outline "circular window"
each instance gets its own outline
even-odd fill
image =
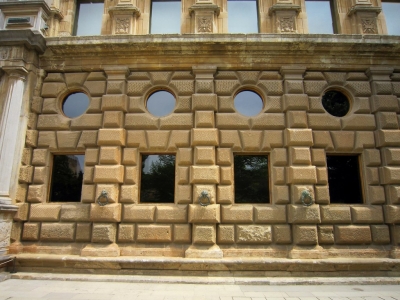
[[[350,109],[350,103],[348,98],[342,93],[338,91],[334,91],[330,90],[332,91],[328,91],[323,95],[322,100],[322,104],[326,111],[330,114],[337,117],[342,117],[346,115],[349,111]]]
[[[234,105],[236,110],[240,113],[244,115],[249,117],[254,116],[258,114],[262,111],[263,105],[263,101],[261,97],[256,93],[252,91],[242,91],[237,94],[234,99]]]
[[[65,115],[66,116],[70,118],[74,118],[79,116],[85,113],[89,105],[89,99],[87,95],[83,93],[79,92],[78,93],[74,93],[67,96],[64,101],[62,105],[62,110]]]
[[[165,116],[169,114],[174,110],[176,102],[175,97],[169,92],[162,90],[163,91],[158,91],[151,94],[147,101],[147,108],[149,112],[153,115],[158,117],[162,117]]]

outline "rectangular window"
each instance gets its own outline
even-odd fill
[[[104,9],[104,2],[96,2],[94,3],[85,1],[81,1],[77,3],[75,23],[75,36],[82,36],[99,35],[101,34],[102,20]]]
[[[386,24],[389,36],[390,35],[400,35],[400,2],[394,2],[384,1],[386,2],[382,2],[382,6],[383,12],[385,16]]]
[[[258,19],[258,15],[257,0],[228,0],[227,4],[228,16],[228,33],[243,33],[245,34],[250,33],[259,33]]]
[[[153,0],[151,3],[151,10],[150,33],[153,34],[166,34],[181,33],[180,25],[181,27],[181,1],[171,0],[167,0],[163,1]]]
[[[331,34],[336,33],[335,24],[335,19],[333,16],[333,9],[332,2],[328,0],[306,0],[305,4],[306,4],[307,17],[308,23],[309,33],[316,34]]]
[[[355,156],[327,155],[328,181],[329,185],[330,203],[333,204],[362,204],[363,202],[361,181],[359,163],[359,156]]]
[[[175,172],[175,155],[148,155],[142,154],[140,197],[140,203],[174,203]]]
[[[84,155],[54,155],[53,157],[52,174],[50,190],[50,202],[80,202],[81,198],[81,194],[83,178],[84,168]]]
[[[235,195],[235,203],[269,203],[269,178],[268,155],[234,155],[234,173]]]

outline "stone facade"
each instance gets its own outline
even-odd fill
[[[339,35],[308,35],[304,0],[259,0],[260,34],[227,34],[227,1],[206,2],[182,1],[181,35],[149,35],[150,1],[141,0],[113,6],[106,1],[101,36],[72,37],[76,1],[69,0],[47,6],[44,2],[36,3],[44,13],[49,29],[38,31],[23,28],[12,41],[7,34],[12,30],[0,30],[0,55],[0,70],[4,70],[0,83],[0,110],[3,119],[24,116],[4,125],[13,124],[9,131],[15,138],[15,143],[7,148],[1,144],[1,163],[5,154],[12,155],[4,164],[9,167],[6,197],[16,211],[12,231],[9,216],[0,218],[0,255],[10,237],[9,252],[24,262],[30,254],[45,254],[101,257],[153,256],[226,259],[239,257],[304,259],[349,258],[392,258],[398,265],[400,238],[400,101],[400,78],[399,37],[387,35],[385,20],[377,0],[334,1],[336,22]],[[235,204],[234,154],[268,155],[270,200],[267,204]],[[174,202],[169,204],[140,202],[141,154],[176,154]],[[326,154],[359,155],[363,204],[330,204]],[[53,154],[85,154],[85,163],[81,200],[78,204],[49,202]],[[324,108],[320,99],[325,91],[334,89],[346,93],[351,103],[350,113],[343,117],[333,117]],[[172,113],[161,118],[150,114],[146,106],[147,98],[156,90],[167,90],[175,96],[176,104]],[[234,96],[242,90],[256,91],[263,100],[262,112],[253,117],[247,117],[236,111]],[[62,111],[62,101],[72,92],[83,92],[90,97],[89,109],[77,118],[67,118]],[[6,106],[9,100],[19,99],[22,108],[8,116]],[[20,2],[0,4],[0,11],[18,11]],[[109,204],[101,207],[96,201],[104,189],[109,195]],[[310,206],[303,205],[300,198],[306,189],[315,202]],[[210,198],[210,206],[200,206],[199,195],[206,190]],[[121,27],[119,19],[123,14],[130,23]]]

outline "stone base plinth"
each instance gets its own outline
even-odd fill
[[[8,248],[10,244],[10,240],[12,225],[13,217],[15,213],[17,210],[17,206],[13,205],[4,204],[0,204],[0,261],[5,259],[2,258],[8,253]]]
[[[223,253],[221,249],[217,245],[209,246],[198,246],[192,245],[192,246],[188,248],[185,252],[185,257],[188,258],[205,258],[216,259],[221,258],[223,257]]]
[[[318,246],[314,247],[312,247],[306,248],[307,247],[298,248],[294,248],[289,252],[288,257],[292,259],[321,259],[328,258],[328,254],[327,253],[322,247]]]
[[[117,244],[108,244],[110,245],[102,244],[90,244],[83,248],[81,252],[81,256],[103,257],[116,257],[120,256],[120,250]]]

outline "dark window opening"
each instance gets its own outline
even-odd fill
[[[53,158],[52,174],[50,192],[50,202],[80,202],[81,198],[82,183],[83,179],[84,169],[84,155],[54,155]]]
[[[305,4],[306,6],[309,33],[316,34],[332,34],[337,32],[336,27],[335,20],[333,12],[334,12],[333,5],[332,1],[326,0],[306,0]]]
[[[332,91],[328,91],[323,95],[322,100],[322,104],[326,111],[330,114],[337,117],[342,117],[346,115],[349,111],[350,109],[350,103],[347,97],[342,93],[338,91],[336,91],[330,90]]]
[[[151,9],[150,34],[175,34],[181,32],[181,1],[169,0],[153,0],[151,3]]]
[[[235,192],[235,203],[269,203],[269,177],[268,156],[264,155],[234,155],[234,170]]]
[[[227,4],[228,16],[228,33],[259,33],[258,20],[258,12],[257,1],[253,0],[228,0]]]
[[[363,203],[362,189],[358,156],[350,156],[328,155],[327,160],[328,176],[330,200],[330,204],[358,204]]]
[[[101,33],[103,13],[104,13],[104,2],[99,2],[81,1],[77,3],[75,21],[75,28],[74,32],[76,36],[83,36],[100,35]]]
[[[175,172],[175,155],[146,155],[142,154],[141,176],[140,197],[140,203],[174,203]]]

